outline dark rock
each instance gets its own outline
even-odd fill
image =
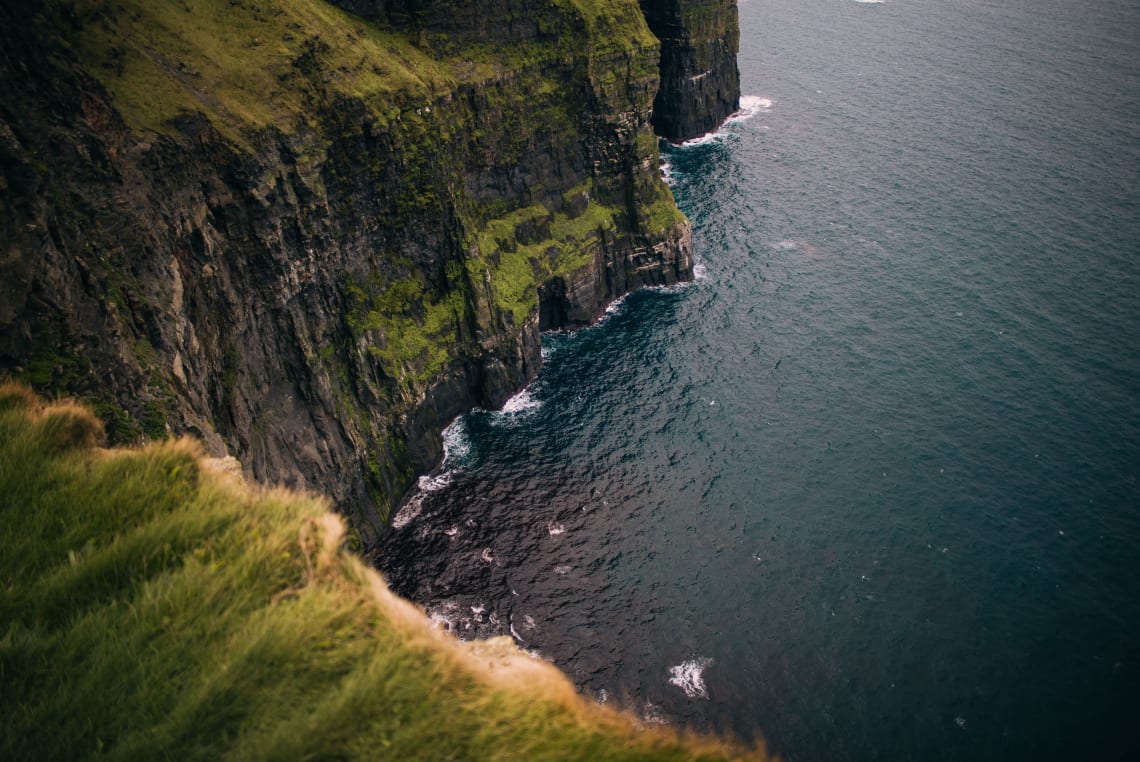
[[[613,41],[559,2],[340,2],[351,10],[405,30],[431,51],[475,42],[513,56],[508,38],[558,39],[485,74],[455,63],[450,87],[418,101],[400,92],[378,106],[335,89],[341,71],[325,69],[328,52],[313,44],[303,80],[280,80],[303,91],[305,108],[289,125],[235,126],[207,101],[156,126],[139,123],[104,83],[118,71],[87,59],[84,52],[118,22],[108,6],[77,17],[68,5],[13,0],[0,9],[0,372],[18,375],[48,394],[75,395],[94,404],[112,439],[125,442],[191,432],[216,456],[234,455],[257,481],[317,490],[330,496],[368,543],[413,482],[441,455],[440,431],[453,417],[474,406],[496,407],[535,375],[541,363],[539,330],[590,323],[611,300],[637,287],[672,283],[691,276],[690,231],[658,176],[656,143],[649,122],[659,53],[630,0],[613,0],[638,36]],[[170,69],[180,88],[193,62]],[[289,34],[306,39],[299,23]]]
[[[673,142],[679,142],[714,130],[730,115],[739,109],[740,87],[736,55],[739,49],[739,24],[736,0],[639,0],[650,28],[662,43],[660,66],[661,84],[654,103],[653,124],[657,134]]]

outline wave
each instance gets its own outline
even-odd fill
[[[684,148],[691,148],[722,140],[726,129],[734,124],[750,119],[758,114],[767,113],[771,110],[775,103],[773,99],[757,96],[741,96],[739,109],[727,117],[720,127],[713,131],[680,143],[675,147]]]
[[[437,473],[419,477],[417,484],[412,493],[399,509],[391,521],[392,528],[401,529],[405,527],[421,514],[424,506],[424,501],[428,494],[442,490],[450,484],[453,472],[447,471],[442,471]]]
[[[430,474],[419,477],[415,486],[392,518],[390,526],[394,529],[403,529],[419,516],[423,509],[425,499],[428,494],[443,490],[451,483],[453,475],[465,465],[471,453],[471,441],[468,434],[464,416],[459,416],[442,431],[443,456],[439,468]],[[454,536],[454,532],[449,531],[447,536]]]
[[[740,109],[736,112],[727,118],[725,123],[728,124],[748,119],[758,114],[770,112],[775,103],[773,99],[757,96],[741,96],[740,101]]]
[[[542,401],[535,397],[528,386],[507,400],[499,412],[506,415],[517,415],[535,410],[542,406]]]
[[[682,664],[671,667],[669,683],[682,689],[688,698],[708,699],[707,690],[704,683],[703,676],[704,669],[711,665],[713,660],[707,657],[701,657],[696,659],[683,662]]]
[[[441,465],[441,469],[445,471],[455,470],[465,464],[471,453],[471,441],[466,426],[465,416],[458,417],[441,432],[443,445],[443,457]]]

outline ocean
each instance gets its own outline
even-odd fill
[[[503,411],[473,411],[446,430],[447,456],[399,512],[378,561],[393,587],[463,638],[505,635],[563,669],[584,693],[645,718],[749,738],[758,732],[786,760],[1132,759],[1140,736],[1140,98],[1140,4],[1134,0],[741,0],[742,113],[713,136],[663,151],[664,170],[693,226],[698,278],[689,285],[634,293],[613,306],[596,327],[544,337],[545,368]]]

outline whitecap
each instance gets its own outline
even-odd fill
[[[568,565],[559,565],[554,567],[554,572],[559,575],[565,575],[571,571],[572,567]]]
[[[772,99],[758,96],[742,96],[740,99],[740,107],[738,111],[728,117],[726,124],[751,118],[757,114],[769,112],[776,102]]]
[[[454,626],[451,618],[439,611],[427,610],[427,617],[434,627],[447,631],[452,631]]]
[[[442,468],[446,470],[452,470],[463,465],[471,453],[471,443],[467,430],[465,417],[461,416],[452,421],[442,432],[443,454]]]
[[[688,698],[696,698],[709,699],[703,677],[703,670],[711,665],[713,660],[707,657],[701,657],[696,659],[683,662],[682,664],[671,667],[669,683],[682,689]]]
[[[862,4],[883,4],[885,0],[853,0],[854,2]]]
[[[750,119],[758,114],[769,113],[775,104],[774,99],[758,96],[740,96],[739,109],[727,117],[719,129],[679,143],[679,147],[686,148],[696,147],[720,140],[724,133],[724,128],[736,123]]]
[[[624,295],[612,301],[605,309],[602,318],[600,318],[598,322],[605,319],[605,317],[613,315],[620,311],[628,295]]]
[[[696,263],[693,268],[693,274],[694,280],[701,280],[707,278],[707,269],[703,263]]]
[[[494,560],[494,556],[491,548],[487,547],[489,548],[485,548],[480,556],[480,560],[486,563],[492,563]]]
[[[547,528],[550,535],[554,536],[562,534],[566,531],[564,524],[551,521],[547,524]]]
[[[459,616],[460,608],[454,601],[445,601],[435,606],[427,608],[425,612],[428,620],[436,627],[449,632],[457,632],[460,621],[468,618]]]
[[[402,529],[419,516],[423,509],[423,504],[427,494],[444,489],[451,481],[452,475],[449,471],[431,475],[427,475],[419,477],[415,490],[399,509],[391,521],[391,526],[395,529]]]
[[[541,400],[537,399],[532,393],[529,386],[510,398],[504,404],[501,410],[501,414],[512,415],[516,415],[529,412],[538,409],[542,404]]]
[[[597,703],[601,705],[605,705],[608,701],[609,697],[608,691],[604,688],[598,690],[595,694],[595,699]]]
[[[684,141],[677,145],[682,148],[693,148],[720,140],[720,130],[712,132],[706,133],[697,137]]]

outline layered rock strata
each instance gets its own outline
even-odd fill
[[[0,372],[16,376],[51,394],[80,396],[95,405],[113,439],[124,442],[193,432],[217,455],[234,454],[257,481],[321,490],[333,497],[366,542],[376,536],[397,500],[441,455],[440,430],[453,416],[474,406],[496,407],[538,371],[540,329],[588,324],[610,300],[636,287],[674,283],[691,275],[689,227],[658,175],[657,144],[649,122],[660,49],[634,2],[341,2],[376,24],[314,0],[85,1],[44,3],[12,0],[0,12]],[[437,7],[455,8],[451,23],[438,23]]]
[[[639,0],[651,30],[661,41],[660,73],[661,83],[653,108],[653,125],[659,135],[673,142],[680,142],[713,130],[739,108],[740,88],[737,54],[739,47],[739,24],[736,0]]]

